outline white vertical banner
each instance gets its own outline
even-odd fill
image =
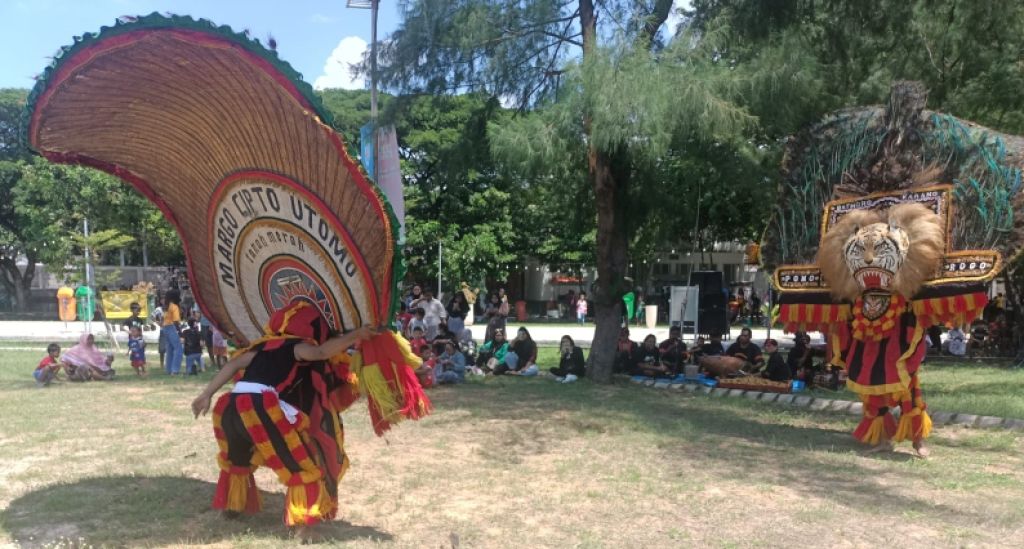
[[[377,164],[377,183],[390,203],[399,222],[399,242],[404,242],[405,231],[404,227],[405,223],[404,219],[405,215],[402,176],[400,166],[399,151],[396,132],[394,126],[388,125],[378,129],[377,154],[375,160]]]

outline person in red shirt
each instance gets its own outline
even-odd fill
[[[50,343],[47,348],[47,356],[41,360],[33,374],[38,387],[48,386],[56,376],[61,367],[59,359],[61,349],[59,345],[55,343]]]
[[[435,373],[436,359],[433,354],[433,347],[429,344],[424,344],[418,349],[418,353],[422,360],[421,366],[414,370],[417,377],[424,388],[433,387],[435,379]],[[413,349],[416,350],[415,346]]]
[[[417,327],[413,329],[412,335],[413,337],[409,340],[410,346],[413,352],[422,358],[421,351],[422,347],[430,343],[423,337],[423,328]]]
[[[406,334],[408,327],[410,321],[414,318],[413,314],[409,312],[408,307],[404,301],[400,303],[400,311],[396,318],[397,323],[396,327],[401,334]]]

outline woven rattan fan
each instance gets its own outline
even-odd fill
[[[124,179],[160,207],[179,232],[188,258],[189,274],[199,305],[218,326],[242,340],[256,339],[272,312],[299,298],[316,304],[336,330],[386,323],[393,311],[394,281],[401,276],[401,260],[395,253],[396,226],[390,206],[347,153],[342,137],[330,127],[330,120],[309,85],[275,54],[247,37],[202,20],[154,14],[120,21],[63,49],[31,93],[28,135],[31,147],[52,161],[93,166]]]

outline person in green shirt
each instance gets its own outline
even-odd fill
[[[635,309],[634,310],[636,297],[633,291],[629,291],[622,297],[625,308],[625,324],[627,327],[634,317]]]
[[[477,367],[486,372],[491,372],[498,364],[504,364],[505,356],[509,349],[509,345],[505,338],[504,331],[499,328],[494,330],[492,339],[486,342],[479,350],[477,358]]]
[[[93,320],[96,308],[95,293],[91,288],[85,285],[81,285],[75,291],[75,296],[77,304],[77,315],[79,321],[89,321]]]

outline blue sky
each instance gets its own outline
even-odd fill
[[[0,72],[0,88],[14,87],[30,88],[35,84],[33,78],[49,64],[49,58],[60,46],[70,44],[75,35],[98,31],[101,26],[112,25],[118,16],[166,12],[208,19],[218,24],[225,24],[237,31],[245,29],[265,43],[268,33],[276,38],[278,53],[316,87],[363,88],[363,82],[352,80],[343,62],[357,60],[370,38],[370,10],[346,8],[346,0],[0,0]],[[396,28],[399,18],[396,0],[382,0],[378,28],[381,39]]]

